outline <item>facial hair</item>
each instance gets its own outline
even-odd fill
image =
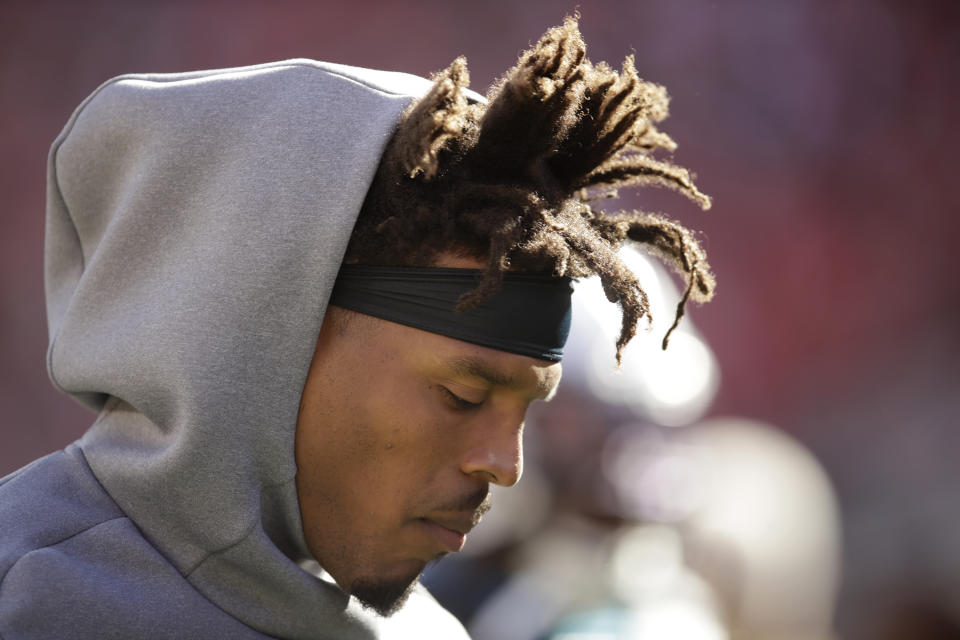
[[[383,617],[389,617],[401,609],[412,592],[422,573],[423,568],[413,576],[386,581],[373,578],[359,578],[350,585],[349,593],[359,601],[364,608],[373,610]],[[442,505],[441,509],[454,510],[473,510],[472,525],[478,524],[482,516],[489,511],[491,504],[488,485],[484,485],[476,491],[466,496],[461,497]],[[439,555],[436,560],[446,555],[445,553]]]
[[[422,569],[411,577],[386,581],[367,578],[361,578],[353,582],[350,588],[350,594],[358,600],[364,608],[373,610],[383,617],[389,617],[401,609],[412,592],[422,573]]]

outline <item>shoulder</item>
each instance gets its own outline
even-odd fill
[[[0,481],[0,637],[35,638],[62,637],[82,638],[145,637],[260,638],[265,637],[222,612],[195,590],[157,550],[146,540],[131,520],[117,507],[92,475],[79,449],[74,447],[45,457]]]
[[[0,480],[0,582],[16,561],[31,551],[57,544],[103,523],[123,517],[123,513],[104,491],[89,469],[79,448],[72,446],[67,449],[46,456]]]

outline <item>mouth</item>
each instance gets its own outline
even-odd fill
[[[459,552],[465,544],[466,534],[473,528],[473,522],[469,519],[418,518],[418,520],[424,527],[428,535],[434,539],[446,552],[453,553]]]
[[[472,494],[461,499],[449,503],[434,511],[430,515],[417,518],[426,533],[445,551],[451,553],[459,552],[465,544],[466,536],[480,521],[483,515],[489,511],[491,504],[488,487],[484,486]]]

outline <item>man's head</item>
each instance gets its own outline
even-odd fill
[[[316,558],[343,588],[386,616],[400,603],[428,562],[463,546],[465,536],[489,505],[486,499],[489,482],[511,487],[522,473],[522,430],[525,412],[532,401],[550,396],[560,379],[559,363],[503,352],[331,306],[324,321],[302,400],[296,435],[297,485],[307,542]],[[444,259],[443,266],[463,266],[462,262]]]
[[[702,251],[688,230],[662,217],[635,211],[603,216],[587,203],[625,185],[657,183],[674,187],[706,207],[710,201],[695,188],[685,170],[651,158],[652,150],[676,146],[653,126],[667,115],[665,90],[639,79],[629,58],[619,74],[604,64],[589,63],[575,21],[549,31],[490,92],[487,103],[467,103],[467,70],[462,58],[436,77],[432,91],[407,111],[385,152],[351,238],[344,262],[395,267],[468,267],[482,270],[479,284],[459,298],[457,310],[468,311],[496,296],[509,270],[561,277],[600,276],[609,299],[624,310],[617,357],[648,310],[645,292],[615,252],[626,238],[644,244],[686,275],[689,284],[676,316],[678,321],[688,297],[703,301],[712,295],[714,283]],[[303,394],[296,435],[297,487],[307,543],[315,557],[343,588],[383,614],[393,611],[429,561],[463,545],[463,535],[483,513],[488,484],[513,485],[522,469],[521,435],[525,411],[533,400],[549,397],[559,380],[559,363],[488,347],[331,307],[325,318]]]

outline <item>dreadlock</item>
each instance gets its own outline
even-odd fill
[[[400,266],[430,266],[440,254],[453,253],[486,261],[479,285],[459,299],[457,310],[469,309],[497,291],[506,270],[536,271],[575,278],[598,274],[607,298],[622,309],[622,328],[616,344],[618,363],[641,318],[650,316],[647,294],[616,252],[625,240],[635,241],[686,277],[686,288],[677,307],[675,321],[662,340],[665,348],[689,301],[710,300],[716,286],[703,250],[688,229],[662,216],[638,211],[604,214],[589,206],[596,199],[616,196],[617,188],[649,184],[671,187],[707,209],[711,200],[696,189],[687,170],[651,157],[655,149],[675,150],[675,141],[654,126],[669,114],[666,89],[640,79],[629,56],[618,73],[604,63],[590,63],[575,17],[550,30],[488,92],[486,104],[468,100],[469,75],[462,57],[434,76],[431,92],[408,108],[386,150],[365,201],[346,253],[347,262]]]

